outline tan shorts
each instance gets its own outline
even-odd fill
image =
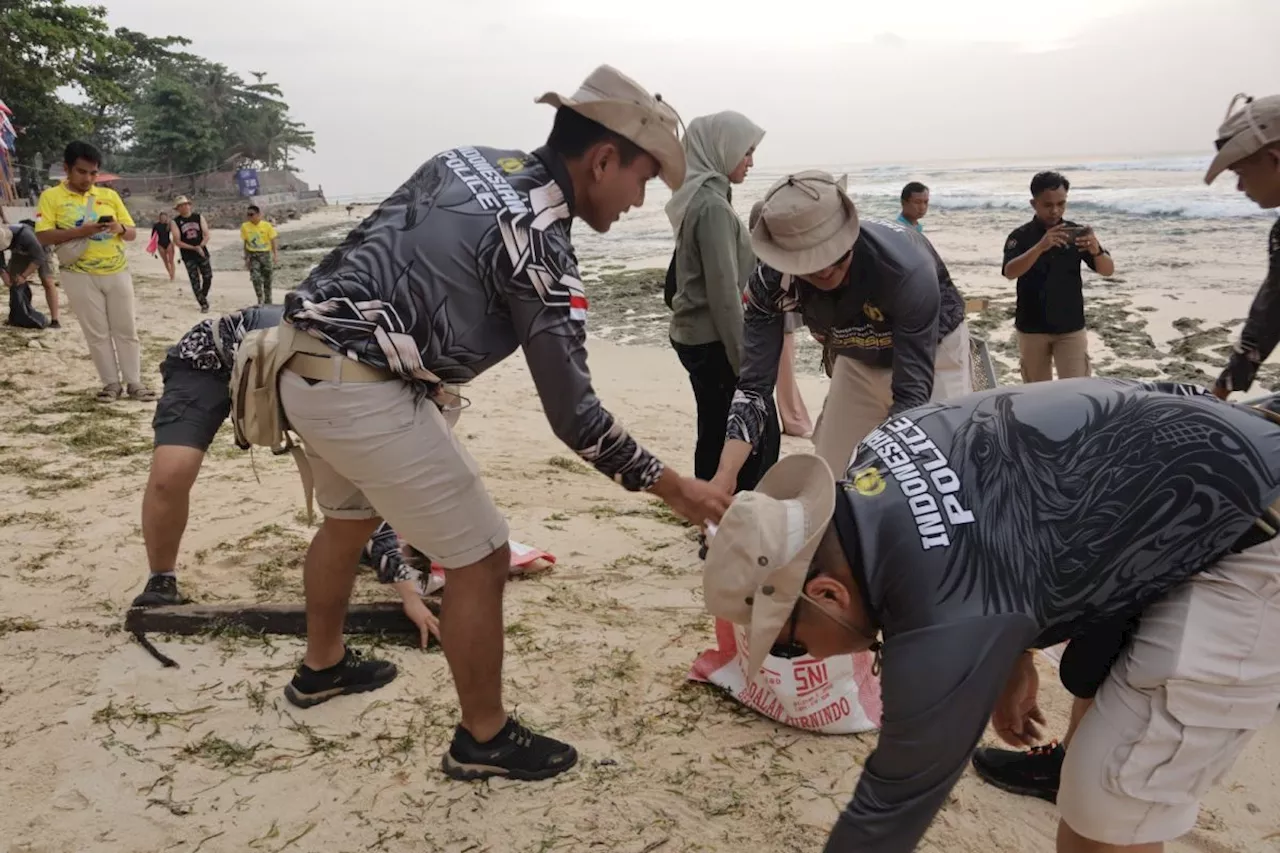
[[[1073,738],[1064,763],[1058,804],[1062,818],[1079,836],[1116,846],[1170,841],[1194,827],[1201,798],[1229,770],[1255,731],[1268,725],[1280,703],[1280,537],[1219,561],[1213,568],[1182,585],[1146,611],[1130,648],[1119,658]]]
[[[292,428],[302,437],[314,478],[316,500],[325,516],[338,519],[384,518],[403,539],[446,568],[461,568],[480,561],[508,543],[509,527],[484,487],[477,463],[460,443],[438,407],[427,398],[416,399],[409,385],[399,381],[373,382],[320,381],[313,384],[287,368],[280,373],[280,398]]]
[[[893,404],[891,369],[872,367],[847,357],[836,357],[827,396],[814,430],[815,453],[826,461],[838,478],[843,476],[857,444],[886,419]],[[952,399],[972,392],[969,331],[965,322],[938,343],[932,400]]]
[[[1055,366],[1059,379],[1087,377],[1091,375],[1091,364],[1088,354],[1087,331],[1083,329],[1075,332],[1063,334],[1016,333],[1020,356],[1021,375],[1024,383],[1052,381]]]

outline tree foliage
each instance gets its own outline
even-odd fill
[[[56,161],[68,140],[86,137],[104,151],[109,169],[132,171],[155,169],[181,174],[248,165],[269,168],[288,167],[292,151],[314,151],[314,136],[291,116],[279,86],[266,80],[265,72],[251,72],[252,83],[225,67],[183,50],[191,42],[176,36],[154,37],[126,28],[109,29],[103,6],[79,5],[63,0],[5,0],[0,3],[0,95],[16,115],[19,161],[29,164],[39,153],[48,162]]]

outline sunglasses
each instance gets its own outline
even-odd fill
[[[770,652],[771,656],[786,659],[796,659],[808,655],[808,649],[797,637],[799,610],[802,601],[807,601],[825,616],[852,633],[873,640],[868,649],[875,656],[872,668],[873,675],[879,676],[881,669],[881,656],[882,644],[876,637],[867,635],[863,630],[819,606],[817,602],[802,591],[787,621],[788,629],[787,639],[774,644]],[[802,589],[821,573],[816,556],[809,567],[802,585]]]

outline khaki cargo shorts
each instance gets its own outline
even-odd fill
[[[886,420],[893,404],[892,369],[872,367],[848,357],[835,357],[826,401],[815,425],[813,440],[816,454],[826,461],[838,479],[845,475],[850,459],[859,443]],[[970,361],[970,342],[967,324],[963,322],[940,341],[936,353],[932,400],[939,401],[965,396],[973,391]]]
[[[337,519],[385,519],[401,538],[446,568],[460,568],[478,562],[507,544],[509,527],[485,489],[477,463],[458,440],[445,416],[431,400],[416,394],[408,384],[397,380],[373,382],[312,381],[286,368],[280,372],[280,399],[291,426],[302,438],[314,479],[316,501],[326,517]]]
[[[1147,609],[1130,647],[1120,656],[1072,740],[1064,761],[1058,804],[1062,819],[1080,836],[1115,846],[1170,841],[1194,827],[1202,797],[1231,767],[1254,733],[1268,724],[1280,705],[1280,542],[1278,538],[1224,558]]]

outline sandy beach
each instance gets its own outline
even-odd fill
[[[627,493],[575,460],[550,432],[520,354],[476,382],[459,426],[516,538],[556,555],[556,571],[507,588],[506,696],[526,723],[576,743],[580,767],[549,782],[458,784],[437,769],[457,715],[444,655],[396,646],[377,649],[400,667],[400,677],[386,689],[302,711],[287,705],[280,692],[302,653],[301,639],[236,637],[153,638],[181,667],[165,670],[121,629],[125,608],[146,577],[139,505],[149,465],[151,404],[93,402],[96,377],[70,310],[60,331],[0,330],[0,532],[8,546],[0,572],[0,846],[11,853],[286,851],[446,851],[450,853],[817,851],[852,790],[876,736],[822,737],[780,727],[685,679],[691,662],[713,642],[691,530],[652,499]],[[301,601],[301,558],[310,536],[296,473],[286,458],[241,453],[223,428],[196,485],[178,574],[187,595],[211,603]],[[1244,316],[1265,264],[1261,224],[1248,223],[1238,241],[1198,242],[1198,258],[1218,256],[1223,287],[1207,288],[1211,277],[1125,269],[1121,285],[1090,281],[1086,290],[1095,363],[1101,373],[1207,379]],[[693,399],[676,357],[651,334],[621,321],[626,310],[658,313],[661,286],[642,291],[631,308],[608,307],[623,269],[595,266],[593,284],[591,368],[602,400],[645,444],[683,471],[692,461]],[[1280,724],[1257,738],[1223,785],[1209,796],[1196,830],[1169,850],[1238,853],[1280,850]],[[1051,805],[994,791],[967,771],[919,849],[933,853],[1038,853],[1052,850],[1057,817]],[[973,322],[990,343],[1004,382],[1016,382],[1016,350],[1011,352],[1012,288],[990,270],[992,246],[942,219],[936,241],[967,296],[993,300]],[[131,249],[146,374],[159,390],[157,366],[166,348],[200,318],[180,267],[175,284],[139,248]],[[357,222],[336,209],[281,226],[285,255],[275,292],[283,293],[333,240],[322,237]],[[226,312],[254,301],[234,232],[217,232],[213,311]],[[1047,662],[1042,662],[1042,699],[1056,734],[1064,731],[1068,701]],[[801,383],[812,413],[820,411],[826,381],[811,369]],[[366,574],[356,589],[365,601],[394,597]],[[808,450],[809,442],[784,438],[784,453]]]

